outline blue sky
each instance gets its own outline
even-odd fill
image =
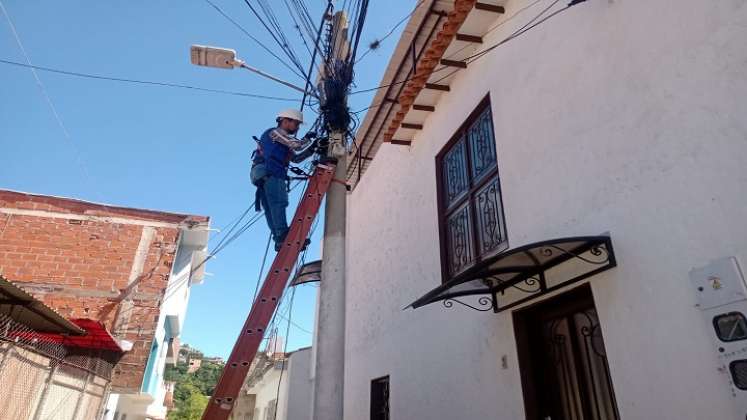
[[[254,146],[250,136],[270,126],[277,110],[298,104],[161,87],[144,86],[79,78],[44,72],[38,72],[72,139],[67,141],[29,70],[0,63],[0,188],[85,199],[119,205],[211,216],[213,228],[225,226],[243,212],[253,200],[254,188],[248,183],[249,155]],[[194,43],[234,48],[247,63],[299,84],[300,80],[223,18],[204,0],[178,2],[161,0],[121,2],[29,0],[1,0],[11,16],[32,62],[36,65],[123,78],[179,83],[211,88],[294,98],[299,97],[294,91],[244,71],[201,68],[189,64],[189,46]],[[212,276],[193,290],[182,340],[210,355],[227,356],[249,309],[268,232],[262,220],[206,266]],[[383,35],[415,6],[415,0],[373,0],[361,43],[365,45]],[[313,325],[315,286],[299,287],[291,317],[302,328],[290,327],[289,350],[310,344]],[[360,89],[378,85],[402,26],[357,67],[356,82]],[[242,0],[212,0],[269,47],[274,45]],[[0,16],[0,60],[25,61],[4,18]],[[309,58],[289,23],[284,21],[290,41],[298,43],[296,50],[307,65]],[[360,109],[369,105],[373,93],[351,97],[351,109]],[[313,17],[317,20],[326,1],[306,0]],[[319,225],[308,261],[319,256],[318,242],[323,228]],[[281,1],[270,1],[282,18],[288,15]]]

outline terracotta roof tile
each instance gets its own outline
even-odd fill
[[[408,81],[399,98],[399,110],[384,133],[384,141],[389,142],[406,116],[415,99],[423,88],[458,31],[478,0],[455,0],[454,8],[448,15],[446,21],[415,67],[417,76]]]

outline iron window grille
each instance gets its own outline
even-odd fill
[[[489,97],[486,97],[469,116],[436,158],[438,194],[439,221],[443,282],[447,281],[486,258],[507,249],[508,245],[502,200],[495,139]]]
[[[389,383],[389,376],[384,377],[372,380],[371,385],[371,395],[370,416],[370,420],[390,420],[389,411],[389,396],[390,392]]]

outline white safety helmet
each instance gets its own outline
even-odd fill
[[[295,120],[303,124],[303,114],[301,111],[294,109],[287,109],[278,113],[276,117],[277,121],[284,118]]]

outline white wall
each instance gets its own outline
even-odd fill
[[[289,359],[286,373],[287,379],[281,392],[280,398],[282,402],[278,410],[278,420],[310,420],[312,417],[311,412],[312,404],[311,357],[311,348],[303,348],[292,353]]]
[[[700,0],[589,0],[502,47],[460,73],[410,148],[384,145],[349,200],[348,228],[345,392],[345,420],[368,419],[370,380],[391,374],[391,419],[521,419],[524,413],[511,314],[476,313],[462,308],[445,309],[437,303],[414,311],[401,309],[440,283],[439,243],[436,204],[435,156],[486,93],[491,97],[508,235],[511,247],[550,238],[611,232],[619,267],[590,279],[604,335],[615,392],[622,420],[729,420],[731,409],[727,386],[715,370],[716,360],[709,333],[689,288],[688,271],[718,257],[736,255],[747,268],[747,117],[747,1],[739,0],[708,2]],[[541,5],[486,37],[485,45],[497,42],[540,10]],[[530,2],[522,0],[507,1],[506,17]],[[508,369],[499,367],[502,355],[507,355]]]
[[[280,392],[287,391],[287,372],[283,372],[282,380],[280,376],[280,369],[273,368],[266,372],[262,379],[249,389],[248,393],[256,395],[255,404],[255,412],[260,414],[252,420],[266,420],[266,410],[277,399],[278,411],[280,411],[283,400],[278,398],[278,382],[281,381],[280,388]],[[279,420],[283,418],[279,417],[275,418]]]
[[[307,420],[311,418],[311,410],[312,406],[311,397],[311,378],[310,374],[311,364],[311,348],[305,348],[294,351],[286,362],[281,378],[279,361],[274,369],[268,370],[261,379],[248,390],[248,394],[255,394],[255,406],[258,410],[259,416],[252,420],[266,420],[265,413],[267,407],[276,399],[278,400],[276,420]],[[278,389],[278,381],[282,382]],[[242,420],[238,416],[236,420]]]

